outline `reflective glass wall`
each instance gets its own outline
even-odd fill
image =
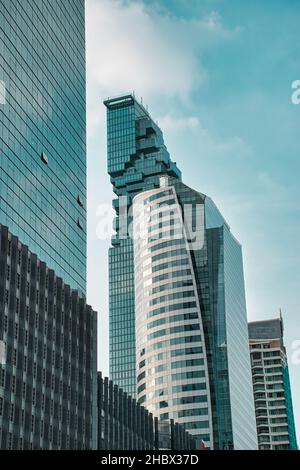
[[[86,287],[86,127],[85,94],[85,45],[84,0],[63,1],[33,0],[28,1],[12,0],[0,0],[0,33],[1,37],[0,60],[0,79],[4,89],[4,98],[0,105],[0,223],[9,227],[13,234],[17,236],[67,283],[85,293]]]

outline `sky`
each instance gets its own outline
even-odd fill
[[[212,197],[243,247],[248,316],[249,321],[277,318],[281,307],[284,321],[285,341],[288,355],[297,432],[300,439],[300,329],[299,325],[300,301],[300,251],[298,247],[300,236],[300,132],[300,100],[292,99],[294,82],[300,79],[299,33],[300,5],[299,0],[250,0],[130,0],[86,0],[87,78],[88,170],[88,300],[98,312],[98,335],[99,341],[98,368],[108,375],[108,249],[110,245],[111,200],[113,196],[106,165],[106,117],[103,102],[105,98],[132,91],[144,104],[162,129],[165,141],[172,158],[182,171],[184,182],[195,189]]]

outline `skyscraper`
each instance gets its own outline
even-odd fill
[[[84,0],[61,1],[57,0],[0,0],[0,225],[0,449],[79,449],[96,447],[97,418],[96,397],[97,383],[96,314],[86,303],[86,157]]]
[[[1,45],[0,52],[0,76],[2,92],[0,107],[0,221],[41,259],[73,288],[77,288],[84,294],[86,289],[86,127],[85,110],[85,45],[84,0],[64,1],[33,0],[25,2],[20,0],[0,0],[1,15],[0,20]]]
[[[136,395],[135,344],[135,314],[134,291],[134,266],[132,238],[127,236],[128,228],[133,220],[131,216],[126,220],[127,209],[131,206],[133,197],[145,188],[159,187],[159,176],[164,173],[180,179],[180,172],[176,166],[171,160],[163,140],[162,132],[151,118],[147,110],[131,95],[125,95],[120,97],[106,100],[104,103],[107,108],[108,166],[108,172],[110,176],[114,191],[118,198],[113,200],[113,206],[116,212],[114,224],[116,232],[112,239],[112,246],[109,251],[109,307],[110,341],[110,378],[132,396]]]
[[[170,158],[163,141],[162,132],[153,121],[145,108],[138,103],[131,94],[105,101],[108,111],[108,170],[117,198],[112,202],[117,214],[114,224],[115,232],[109,254],[110,330],[110,374],[113,380],[131,394],[137,393],[138,400],[160,419],[171,419],[184,424],[191,433],[197,437],[199,448],[202,440],[212,449],[257,449],[257,441],[248,344],[248,334],[241,246],[232,235],[226,222],[210,198],[193,190],[181,182],[181,174]],[[173,237],[183,216],[190,219],[190,225],[180,240]],[[163,203],[165,212],[176,212],[170,217],[164,218],[156,204]],[[139,223],[145,208],[147,212],[143,221],[144,231],[140,232]],[[183,205],[188,206],[182,215]],[[197,238],[191,243],[190,236]]]
[[[290,382],[286,351],[283,339],[283,321],[280,313],[280,318],[269,320],[253,322],[249,323],[249,334],[253,384],[259,449],[264,450],[297,450],[297,445]]]
[[[256,449],[257,443],[248,341],[247,321],[241,247],[230,231],[229,227],[210,198],[193,190],[176,179],[161,177],[161,188],[142,192],[133,199],[135,279],[136,342],[137,372],[137,400],[160,419],[173,419],[181,424],[198,439],[198,449],[203,440],[209,448],[222,449]]]

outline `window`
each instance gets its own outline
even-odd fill
[[[3,388],[4,387],[5,381],[5,371],[3,368],[2,370],[0,369],[0,384]]]
[[[45,163],[47,166],[48,164],[48,158],[44,152],[42,152],[41,155],[41,157],[40,157],[44,164]]]
[[[200,422],[195,422],[185,423],[185,428],[188,430],[194,429],[198,429],[209,428],[209,422],[207,421],[198,421]]]
[[[10,421],[13,421],[14,415],[14,404],[11,404],[10,411]]]
[[[254,352],[252,356],[254,360],[260,359],[261,357],[261,353],[257,352]]]
[[[77,202],[82,208],[83,206],[83,202],[79,194],[77,197]]]
[[[7,332],[8,326],[8,317],[9,316],[5,315],[4,320],[4,331]]]
[[[14,347],[13,352],[13,365],[16,366],[17,362],[17,351]]]
[[[192,391],[201,390],[205,390],[206,388],[206,383],[198,383],[194,384],[190,384],[173,386],[172,388],[172,392],[174,393],[178,393]]]
[[[12,377],[11,386],[11,390],[14,394],[16,391],[16,376],[14,375]]]
[[[12,448],[12,434],[10,431],[9,436],[8,449],[11,450]]]

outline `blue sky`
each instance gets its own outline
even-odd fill
[[[298,243],[300,236],[300,141],[299,136],[300,106],[292,103],[292,82],[300,78],[299,34],[300,5],[298,0],[250,0],[156,0],[86,0],[87,8],[88,149],[89,191],[89,279],[88,300],[99,312],[99,367],[108,375],[108,304],[107,263],[108,237],[99,239],[97,232],[105,205],[110,205],[112,194],[109,179],[106,173],[106,136],[104,98],[133,90],[149,107],[149,111],[162,128],[168,149],[182,171],[184,181],[192,187],[211,196],[220,209],[243,246],[248,312],[249,321],[276,317],[281,306],[285,325],[285,341],[288,353],[297,430],[300,437],[300,355],[295,348],[300,340],[299,316],[300,258]]]

